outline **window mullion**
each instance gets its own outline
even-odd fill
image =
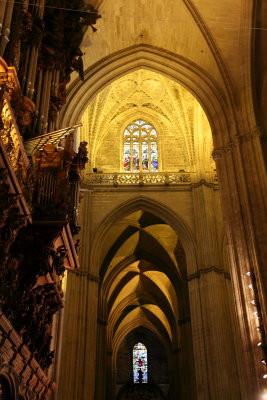
[[[124,132],[124,152],[126,147],[128,152],[129,160],[130,165],[129,172],[144,172],[143,163],[143,155],[145,158],[145,171],[151,172],[158,171],[158,147],[157,134],[153,126],[147,122],[141,120],[137,120],[128,125]],[[155,167],[153,170],[152,159],[152,142],[156,144],[154,146],[155,158]],[[134,146],[135,148],[136,155],[138,158],[138,167],[137,164],[137,158],[136,159],[135,170],[134,167]],[[126,153],[123,154],[123,160],[126,156]],[[153,132],[154,136],[151,136],[151,132]],[[147,151],[143,154],[143,150]],[[125,146],[127,142],[129,145]],[[148,168],[146,165],[148,162]],[[141,134],[144,132],[144,135]]]
[[[142,172],[143,172],[143,163],[142,165],[143,160],[142,145],[142,135],[139,127],[139,155],[140,153],[139,160],[139,171]]]

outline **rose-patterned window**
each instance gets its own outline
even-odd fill
[[[124,132],[123,155],[123,166],[124,172],[158,172],[158,152],[157,133],[154,127],[149,123],[142,120],[137,120],[128,125]]]

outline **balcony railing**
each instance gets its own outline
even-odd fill
[[[103,185],[109,186],[111,185],[115,187],[119,186],[123,186],[136,185],[140,186],[147,185],[163,185],[167,186],[172,185],[188,185],[199,182],[200,180],[194,172],[173,172],[165,173],[167,172],[151,173],[86,173],[85,171],[82,187],[98,186]],[[205,179],[201,179],[202,184],[204,182],[211,184],[218,184],[217,175],[214,171],[214,173],[205,173]]]
[[[192,181],[191,173],[184,172],[174,173],[167,173],[161,172],[163,173],[87,173],[84,177],[83,186],[100,185],[111,185],[115,186],[122,185],[140,185],[138,186],[147,185],[167,185],[186,184],[190,184]]]

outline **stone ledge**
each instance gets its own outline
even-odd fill
[[[194,279],[200,279],[200,278],[203,274],[207,274],[213,272],[217,273],[218,274],[223,274],[225,278],[231,280],[231,277],[229,273],[225,271],[214,266],[212,266],[206,269],[201,269],[195,273],[192,274],[187,277],[187,280],[190,281]]]

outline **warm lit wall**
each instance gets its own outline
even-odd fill
[[[194,315],[193,333],[199,398],[220,399],[244,399],[256,398],[265,387],[265,381],[262,377],[265,370],[261,362],[262,354],[258,346],[259,336],[256,328],[259,321],[255,319],[250,301],[253,294],[248,287],[247,271],[255,271],[263,322],[266,329],[266,243],[262,240],[266,235],[266,170],[262,159],[260,122],[255,119],[253,99],[253,74],[251,70],[255,29],[264,26],[253,20],[255,13],[255,2],[249,1],[168,1],[165,5],[160,0],[132,2],[116,1],[95,0],[102,16],[97,25],[98,31],[94,34],[90,31],[84,41],[82,50],[87,52],[85,66],[91,66],[86,72],[85,83],[76,82],[71,89],[72,99],[64,115],[64,121],[78,122],[90,100],[97,101],[97,95],[104,86],[134,70],[146,67],[182,82],[200,99],[208,115],[213,131],[215,150],[214,154],[217,166],[226,227],[237,313],[239,320],[238,341],[231,333],[230,312],[232,290],[228,274],[216,269],[218,265],[228,265],[226,256],[221,262],[221,241],[217,236],[222,230],[222,219],[212,217],[220,211],[219,200],[215,201],[211,189],[203,184],[193,189],[191,208],[194,214],[190,225],[197,239],[197,263],[193,263],[196,273],[190,279],[191,310]],[[94,234],[105,215],[105,206],[109,212],[113,201],[118,210],[122,205],[117,197],[103,190],[103,193],[89,192],[81,209],[81,221],[87,221],[84,226],[83,243],[87,247],[82,254],[84,272],[74,275],[72,288],[77,287],[80,295],[71,297],[71,304],[76,301],[77,307],[69,306],[76,320],[67,326],[72,330],[68,338],[74,360],[79,359],[84,368],[75,374],[73,370],[63,378],[63,399],[76,398],[80,393],[78,389],[82,373],[85,377],[84,398],[93,398],[95,342],[95,327],[91,323],[96,317],[96,299],[98,295],[97,277],[85,273],[98,268],[100,255],[90,258],[90,245],[94,239],[89,234]],[[109,126],[97,125],[88,130],[96,140],[89,136],[90,164],[104,170],[120,163],[120,155],[113,161],[104,162],[105,149],[101,156],[102,137],[97,134],[112,134],[110,119],[105,118]],[[91,124],[105,109],[105,99],[99,98],[98,107],[87,117]],[[122,132],[124,127],[129,121],[127,111],[122,109],[118,115],[123,116],[114,132]],[[134,195],[140,196],[140,188],[129,190],[129,197],[120,194],[122,201],[133,201]],[[78,341],[88,343],[87,349],[91,356],[84,356],[83,348],[77,355]],[[77,329],[76,322],[88,336],[79,335],[75,344],[71,340]],[[173,197],[172,204],[179,204],[180,193]],[[242,351],[235,357],[233,348],[242,347]],[[210,159],[210,152],[205,145],[201,147]],[[132,108],[141,112],[144,103]],[[78,305],[82,308],[87,317],[83,319]],[[105,238],[109,231],[101,227],[105,233],[101,238]],[[187,148],[186,158],[190,161],[190,153]],[[228,290],[230,299],[228,303],[225,294]],[[116,151],[116,147],[111,140],[109,144]],[[185,211],[181,206],[178,217]],[[94,165],[98,156],[100,165]],[[196,183],[204,176],[200,173]],[[236,365],[238,372],[231,371]],[[91,201],[95,205],[91,212]],[[173,133],[180,130],[168,129]],[[80,298],[87,302],[85,307]],[[186,251],[188,258],[192,252]],[[67,391],[71,377],[72,383]]]
[[[187,381],[185,370],[192,374],[192,356],[189,351],[194,351],[195,377],[197,385],[202,385],[219,399],[225,399],[225,384],[232,398],[239,398],[240,380],[232,380],[232,376],[239,375],[237,338],[235,338],[235,319],[233,315],[233,325],[228,322],[232,304],[231,282],[225,252],[224,231],[217,185],[202,182],[166,187],[105,187],[98,186],[85,191],[80,210],[80,221],[84,222],[81,234],[82,245],[80,252],[81,271],[74,276],[70,276],[66,306],[66,315],[73,315],[65,321],[65,336],[62,342],[69,343],[63,352],[63,364],[76,355],[77,366],[86,363],[88,381],[85,388],[88,398],[92,398],[92,385],[96,385],[97,399],[102,400],[104,388],[108,386],[111,392],[115,392],[114,381],[116,374],[116,357],[119,353],[118,347],[128,330],[127,326],[146,323],[141,310],[131,313],[137,322],[125,316],[125,326],[120,322],[120,332],[113,337],[113,332],[120,303],[126,296],[123,290],[128,290],[128,295],[136,290],[134,284],[125,286],[111,309],[112,319],[106,322],[105,317],[107,305],[99,291],[103,286],[98,280],[101,266],[107,253],[127,224],[138,226],[133,213],[144,209],[156,215],[172,226],[180,239],[185,252],[186,266],[183,275],[188,282],[188,289],[190,305],[190,325],[177,325],[179,353],[175,353],[176,360],[169,364],[176,383],[181,378],[180,391],[186,399],[194,399],[192,382]],[[63,370],[60,382],[60,400],[67,396],[68,388],[78,388],[78,382],[73,386],[74,382],[81,379],[78,371]],[[122,245],[111,262],[105,275],[112,274],[114,268],[131,254],[137,243],[134,239]],[[168,232],[159,226],[154,233],[171,257],[173,252]],[[86,342],[86,347],[84,351],[76,344]],[[181,316],[175,311],[177,323]],[[77,330],[79,338],[78,342],[74,340]],[[171,341],[174,340],[172,325]],[[179,301],[183,298],[180,292]],[[148,232],[153,233],[152,227]]]
[[[176,172],[180,170],[193,171],[203,175],[204,172],[212,171],[215,167],[211,158],[212,146],[211,132],[209,124],[204,112],[197,100],[185,89],[177,83],[157,73],[142,69],[131,73],[109,85],[98,94],[88,106],[83,116],[80,137],[88,142],[89,156],[88,173],[95,167],[100,171],[111,173],[123,171],[123,133],[128,124],[138,119],[142,119],[152,124],[158,133],[159,171]]]

